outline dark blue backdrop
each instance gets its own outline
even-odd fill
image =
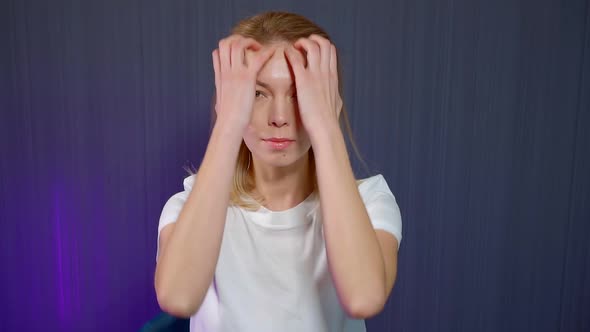
[[[158,218],[167,197],[182,189],[183,166],[200,162],[207,142],[213,80],[210,52],[238,18],[267,9],[285,9],[305,14],[330,31],[338,47],[344,70],[345,96],[358,144],[373,172],[384,173],[401,206],[404,228],[397,283],[384,313],[368,321],[369,331],[536,331],[590,331],[590,8],[588,0],[525,0],[265,1],[146,1],[2,0],[0,10],[0,331],[134,331],[158,311],[152,284]]]

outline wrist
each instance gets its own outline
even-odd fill
[[[218,118],[215,123],[211,134],[210,141],[223,141],[225,145],[237,145],[239,148],[239,144],[242,141],[245,128],[234,122],[229,121],[225,121],[219,118]]]
[[[217,132],[222,136],[237,137],[241,138],[248,124],[242,124],[237,121],[233,121],[233,119],[229,119],[217,117],[213,127],[213,132]]]
[[[318,131],[317,134],[312,137],[310,135],[310,141],[316,155],[316,161],[328,158],[328,159],[333,158],[341,152],[346,150],[346,146],[343,133],[337,123],[336,125],[324,126],[322,130]]]
[[[309,135],[312,146],[317,147],[323,144],[332,144],[333,141],[343,139],[343,135],[338,122],[335,121],[331,122],[327,122],[324,124],[308,131],[308,135]]]

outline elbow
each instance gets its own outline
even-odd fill
[[[198,305],[196,305],[186,296],[175,296],[171,294],[171,292],[165,290],[160,287],[156,287],[156,295],[158,304],[161,310],[175,317],[180,318],[190,318],[198,309]]]
[[[380,313],[383,309],[386,303],[385,295],[382,293],[373,296],[369,296],[365,295],[358,297],[354,300],[348,301],[347,305],[345,305],[345,311],[348,316],[354,319],[367,319],[375,316]]]

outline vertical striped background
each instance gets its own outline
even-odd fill
[[[209,54],[237,19],[268,9],[282,9],[304,14],[328,30],[337,44],[344,70],[345,96],[357,142],[373,173],[383,173],[399,201],[404,223],[397,284],[384,312],[367,322],[369,331],[500,331],[590,331],[590,8],[588,0],[538,0],[246,1],[1,0],[0,13],[0,331],[134,331],[158,311],[152,284],[158,217],[167,198],[182,188],[183,166],[199,163],[207,145],[213,77]],[[365,175],[354,161],[359,177]]]

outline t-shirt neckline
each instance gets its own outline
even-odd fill
[[[285,210],[277,211],[273,211],[261,205],[259,209],[255,211],[246,211],[252,222],[265,228],[279,230],[288,229],[307,224],[313,220],[313,213],[319,204],[319,200],[317,198],[317,191],[314,191],[301,202],[295,206]],[[248,195],[248,199],[254,199]]]

